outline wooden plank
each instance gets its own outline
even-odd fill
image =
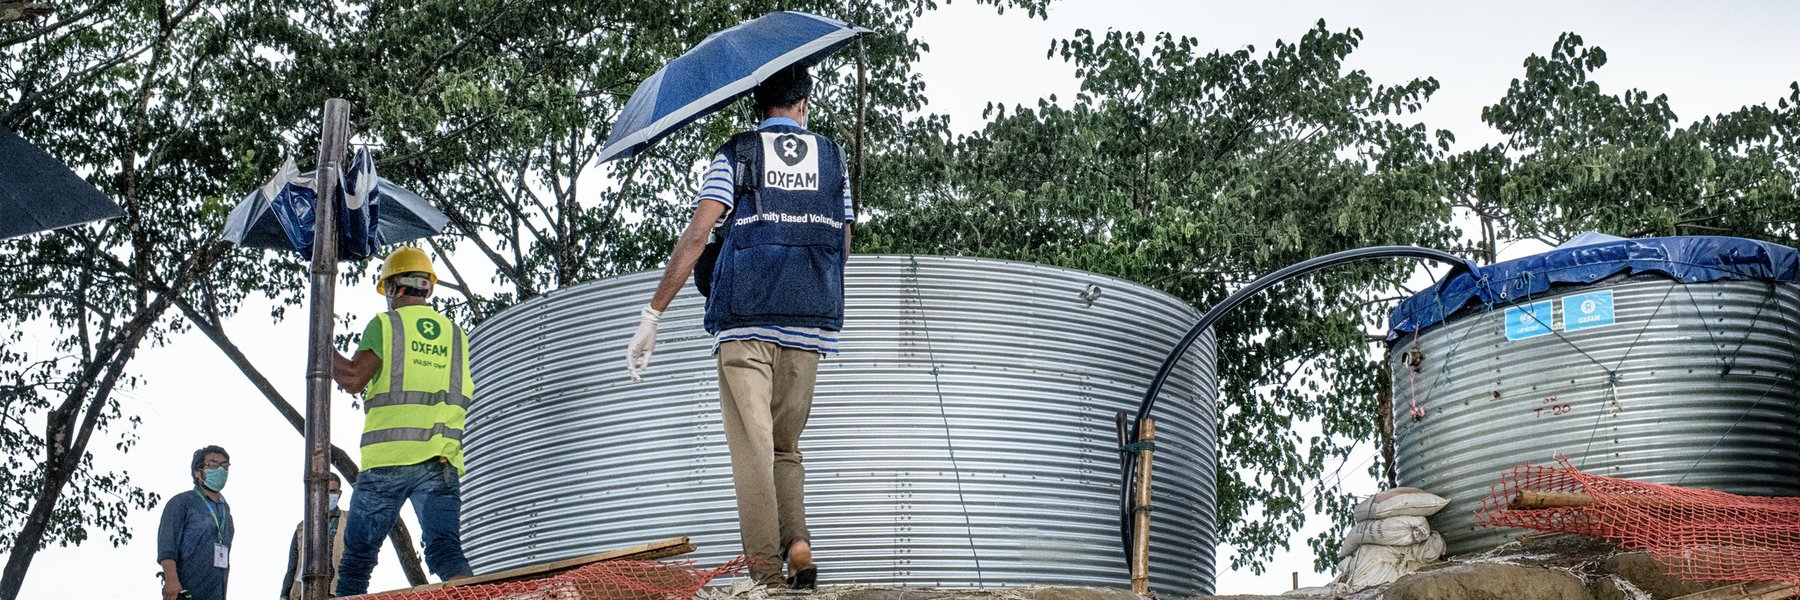
[[[524,567],[445,582],[377,593],[365,597],[375,597],[406,592],[418,592],[465,586],[545,578],[594,563],[616,560],[653,560],[686,554],[695,550],[688,537],[682,537],[649,543],[543,564]]]
[[[1751,582],[1722,587],[1677,597],[1671,600],[1775,600],[1795,597],[1797,591],[1794,585],[1782,582]]]

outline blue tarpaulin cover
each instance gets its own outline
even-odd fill
[[[449,219],[424,199],[379,176],[369,152],[365,149],[357,152],[346,170],[338,203],[339,260],[358,260],[375,255],[381,246],[427,237],[441,231]],[[273,179],[244,198],[228,217],[224,233],[225,239],[246,247],[293,250],[308,258],[312,253],[316,174],[299,172],[290,158]]]
[[[1454,273],[1436,285],[1405,300],[1390,313],[1390,329],[1387,339],[1391,342],[1404,335],[1435,325],[1466,306],[1479,303],[1489,306],[1520,304],[1548,291],[1555,284],[1585,284],[1615,275],[1657,274],[1682,283],[1734,280],[1800,281],[1800,250],[1780,245],[1736,237],[1691,236],[1631,239],[1588,233],[1548,252]]]

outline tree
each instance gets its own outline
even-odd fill
[[[1100,35],[1083,29],[1048,52],[1072,64],[1083,84],[1077,97],[1065,104],[1052,97],[1032,107],[989,107],[987,126],[975,133],[951,139],[940,120],[913,123],[871,165],[873,219],[863,239],[870,251],[971,254],[1080,268],[1144,283],[1206,308],[1253,278],[1314,256],[1362,246],[1396,244],[1450,247],[1458,239],[1439,191],[1436,162],[1447,154],[1450,135],[1394,119],[1419,109],[1438,86],[1431,78],[1381,85],[1343,63],[1363,39],[1359,30],[1329,30],[1322,21],[1295,43],[1277,41],[1271,50],[1205,51],[1195,38],[1112,31]],[[1237,549],[1231,567],[1256,570],[1302,526],[1309,511],[1346,512],[1348,501],[1325,476],[1358,441],[1374,439],[1376,392],[1385,380],[1369,342],[1386,320],[1381,300],[1399,288],[1412,264],[1363,264],[1313,276],[1257,298],[1216,326],[1221,409],[1218,523],[1225,541]],[[1323,435],[1302,436],[1293,423],[1320,422]],[[1336,545],[1334,532],[1312,540],[1323,553]]]
[[[1605,93],[1591,76],[1608,62],[1604,49],[1586,46],[1577,34],[1562,34],[1547,56],[1533,55],[1524,60],[1524,76],[1513,81],[1504,97],[1482,111],[1482,120],[1508,137],[1506,142],[1459,154],[1448,161],[1452,201],[1480,218],[1489,261],[1498,241],[1528,239],[1555,245],[1589,229],[1631,237],[1654,235],[1728,235],[1750,237],[1793,245],[1800,237],[1792,219],[1800,200],[1796,176],[1800,171],[1800,82],[1773,105],[1752,105],[1680,126],[1667,96],[1634,89],[1615,95]]]
[[[14,598],[35,553],[48,544],[79,544],[98,532],[119,545],[132,535],[123,524],[128,511],[150,508],[158,498],[137,487],[126,474],[101,470],[88,450],[96,435],[119,433],[117,448],[128,451],[137,419],[120,411],[113,393],[142,383],[129,362],[144,342],[159,344],[182,328],[167,312],[178,297],[201,302],[229,315],[248,292],[275,293],[283,279],[297,279],[298,272],[255,269],[216,238],[225,196],[254,186],[256,149],[241,133],[265,119],[285,119],[270,106],[244,106],[219,95],[230,79],[269,83],[269,73],[239,70],[255,63],[255,48],[237,26],[251,24],[279,30],[284,14],[246,2],[188,0],[178,3],[143,1],[89,3],[50,23],[13,23],[0,30],[0,87],[5,89],[0,125],[19,130],[71,165],[125,208],[124,219],[0,243],[0,316],[8,332],[0,341],[0,437],[9,465],[0,482],[0,502],[25,510],[0,512],[0,542],[8,551],[0,598]],[[54,332],[47,344],[34,344],[23,335],[28,324]]]

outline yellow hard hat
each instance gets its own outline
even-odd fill
[[[387,286],[388,280],[397,275],[416,272],[425,273],[434,287],[438,280],[430,260],[424,251],[416,247],[409,246],[400,248],[391,253],[384,261],[381,273],[377,281],[377,291],[384,296],[388,295]]]

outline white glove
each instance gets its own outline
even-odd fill
[[[637,329],[629,344],[627,352],[627,366],[630,377],[633,382],[640,381],[639,373],[648,366],[655,342],[657,330],[662,312],[646,306],[641,311],[641,319]]]

